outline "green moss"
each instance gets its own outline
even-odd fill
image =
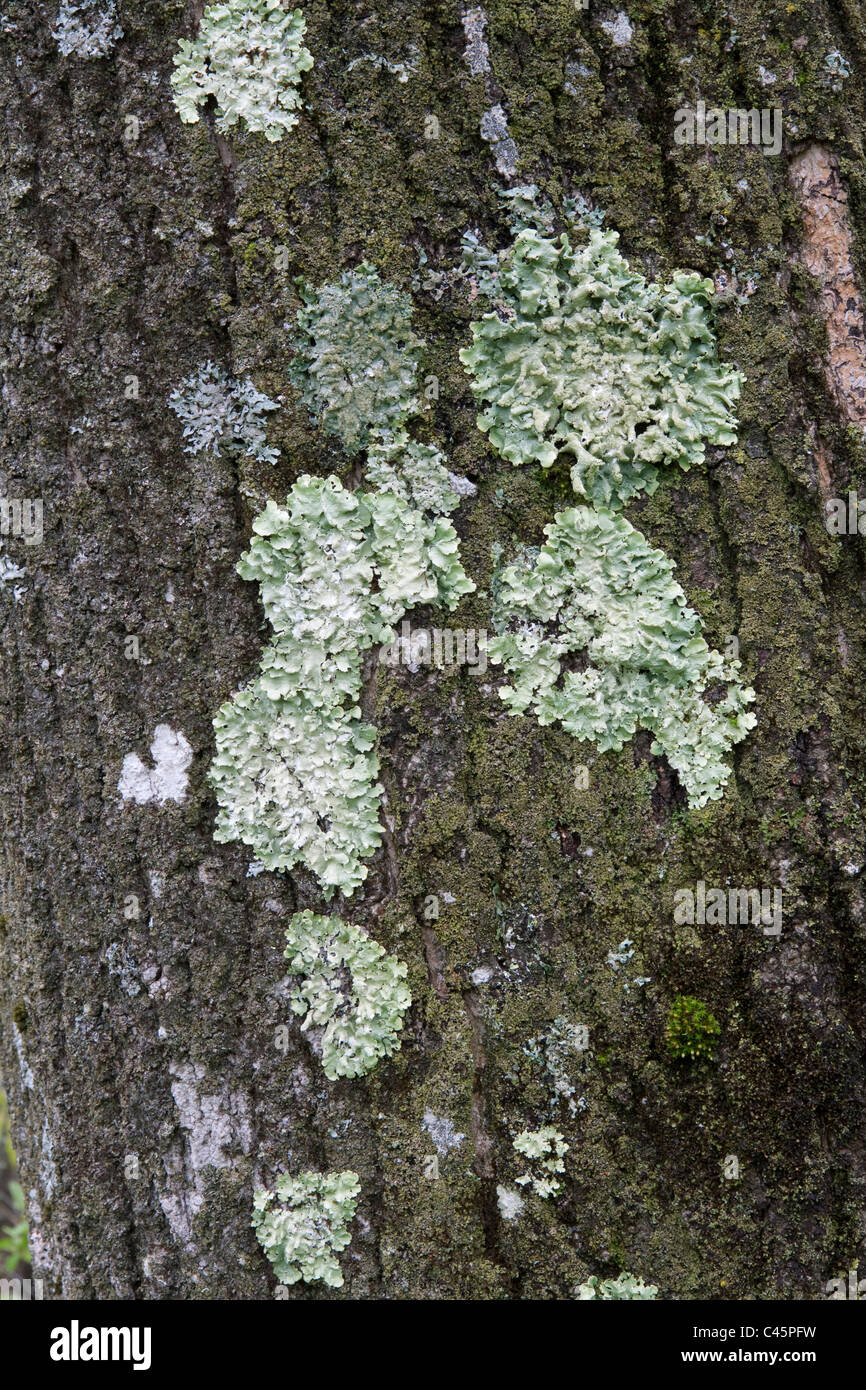
[[[666,1027],[666,1045],[671,1056],[678,1059],[711,1059],[715,1056],[716,1042],[721,1030],[719,1022],[703,1002],[691,996],[679,996],[671,1005]]]

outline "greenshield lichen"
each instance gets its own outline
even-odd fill
[[[597,1276],[592,1276],[578,1288],[577,1298],[581,1301],[592,1300],[655,1300],[659,1291],[657,1286],[647,1284],[639,1277],[623,1272],[615,1279],[599,1280]]]
[[[557,238],[524,226],[504,256],[498,276],[486,282],[495,307],[472,325],[472,343],[459,354],[471,374],[473,391],[485,408],[477,422],[500,454],[515,465],[535,462],[549,468],[563,452],[573,457],[572,484],[577,494],[597,507],[617,507],[641,491],[655,492],[663,468],[677,465],[684,470],[704,460],[704,440],[723,445],[736,441],[733,409],[742,387],[739,372],[719,365],[708,309],[713,283],[693,273],[677,273],[668,287],[651,283],[632,271],[617,249],[618,234],[592,227],[586,247],[572,248],[567,232]]]
[[[297,124],[301,100],[298,88],[302,74],[313,66],[313,58],[302,42],[307,26],[301,9],[287,12],[277,0],[228,0],[207,6],[195,41],[181,40],[172,78],[175,105],[183,123],[196,123],[200,117],[199,108],[213,95],[218,105],[217,128],[225,134],[242,119],[250,131],[262,133],[271,142],[277,141]]]
[[[331,1287],[342,1287],[344,1280],[336,1255],[351,1243],[349,1226],[354,1217],[360,1190],[358,1175],[350,1170],[326,1173],[308,1170],[294,1177],[284,1173],[278,1178],[275,1191],[260,1188],[255,1191],[252,1225],[280,1283],[291,1286],[301,1280],[308,1283],[320,1281]]]
[[[328,896],[337,886],[350,895],[367,876],[364,860],[381,844],[375,729],[360,719],[361,654],[370,647],[394,640],[393,626],[410,606],[427,601],[455,607],[461,595],[473,587],[460,566],[458,537],[447,518],[426,516],[392,493],[348,492],[334,476],[323,480],[305,475],[295,484],[283,509],[271,500],[253,523],[254,538],[236,567],[243,578],[257,581],[273,637],[263,654],[258,677],[221,708],[215,718],[216,752],[209,774],[219,802],[215,839],[243,841],[267,869],[289,869],[301,862],[316,873]]]
[[[556,722],[575,737],[592,741],[602,750],[619,750],[640,726],[656,734],[652,752],[665,754],[680,776],[693,806],[719,798],[731,772],[723,758],[757,721],[748,707],[755,693],[739,683],[740,663],[710,650],[701,634],[701,622],[673,577],[674,563],[648,543],[623,516],[580,506],[561,513],[544,529],[548,538],[541,550],[525,552],[500,575],[489,657],[504,666],[512,682],[499,690],[511,713],[533,712],[543,726]]]
[[[315,291],[302,287],[305,304],[297,317],[296,355],[290,374],[312,416],[331,434],[337,436],[349,453],[358,453],[378,431],[398,431],[419,408],[416,383],[419,349],[425,345],[412,328],[412,303],[407,293],[382,281],[376,268],[365,262],[356,269],[344,272],[338,282],[321,286]]]
[[[302,1029],[323,1028],[321,1042],[323,1067],[329,1079],[356,1077],[368,1073],[382,1057],[387,1057],[398,1049],[402,1018],[412,999],[405,982],[407,966],[389,955],[356,925],[338,918],[305,911],[295,914],[286,933],[287,947],[284,954],[292,974],[302,977],[290,995],[293,1012],[305,1016]]]

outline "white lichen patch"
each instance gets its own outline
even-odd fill
[[[88,58],[102,57],[112,51],[118,39],[123,36],[123,29],[117,21],[117,5],[115,0],[62,0],[52,34],[56,40],[61,55]]]
[[[713,283],[693,273],[678,272],[667,287],[649,283],[631,270],[617,249],[618,234],[592,227],[587,245],[573,250],[567,233],[558,238],[526,225],[505,254],[492,288],[495,309],[473,324],[471,345],[459,354],[471,375],[474,394],[485,407],[477,422],[500,454],[515,465],[535,462],[549,468],[562,454],[574,456],[571,478],[576,492],[596,506],[619,506],[641,491],[654,492],[664,467],[688,468],[704,460],[705,440],[718,444],[734,443],[736,421],[731,411],[742,387],[739,372],[719,366],[709,312]]]
[[[406,984],[407,966],[389,955],[356,925],[333,916],[319,916],[307,910],[294,915],[286,934],[287,947],[284,954],[292,974],[302,977],[291,993],[291,1007],[296,1014],[305,1015],[302,1029],[322,1029],[321,1052],[324,1071],[330,1080],[365,1075],[382,1059],[398,1051],[402,1017],[412,1000]]]
[[[505,666],[512,683],[501,688],[500,696],[513,714],[531,711],[543,725],[557,722],[574,737],[594,742],[602,751],[619,750],[640,726],[654,732],[653,753],[664,753],[680,775],[691,805],[699,807],[720,796],[731,772],[723,757],[757,722],[749,707],[755,693],[739,683],[740,663],[710,650],[701,634],[702,623],[673,577],[674,562],[650,546],[622,515],[581,507],[562,512],[544,529],[548,539],[538,552],[526,552],[500,574],[493,626],[499,634],[489,642],[489,659]],[[583,662],[583,669],[563,669],[568,657]]]
[[[350,895],[367,875],[362,861],[380,845],[378,760],[373,750],[375,730],[360,719],[361,653],[394,638],[393,625],[410,606],[427,601],[455,607],[461,595],[473,588],[460,566],[458,537],[446,518],[426,516],[392,493],[348,492],[334,476],[324,480],[305,476],[294,485],[284,509],[271,500],[253,524],[254,540],[237,567],[243,578],[259,582],[266,616],[275,632],[255,680],[220,709],[214,721],[217,749],[210,773],[220,807],[214,838],[223,841],[240,839],[268,869],[289,869],[300,861],[315,872],[329,893],[337,886]]]
[[[633,27],[627,14],[623,11],[618,11],[609,17],[605,17],[600,20],[600,26],[616,47],[626,47],[631,43],[633,36]]]
[[[248,1153],[252,1142],[252,1134],[248,1103],[244,1094],[227,1091],[209,1093],[204,1087],[206,1072],[201,1065],[171,1063],[169,1069],[172,1077],[171,1092],[178,1110],[180,1126],[186,1137],[189,1153],[189,1164],[193,1174],[201,1174],[206,1167],[223,1168],[235,1163],[238,1151]]]
[[[562,1189],[558,1175],[565,1171],[564,1157],[570,1148],[563,1135],[555,1126],[544,1126],[536,1131],[523,1130],[513,1141],[513,1149],[531,1161],[529,1170],[514,1180],[521,1186],[531,1186],[538,1196],[545,1198],[555,1195]]]
[[[275,1191],[259,1188],[255,1193],[252,1225],[280,1283],[290,1285],[302,1280],[306,1282],[320,1281],[331,1287],[342,1287],[344,1280],[336,1255],[347,1247],[351,1240],[349,1226],[354,1216],[360,1191],[358,1175],[351,1171],[320,1173],[308,1170],[294,1177],[284,1174],[278,1178]]]
[[[351,61],[348,65],[347,71],[353,71],[356,67],[368,64],[376,68],[387,72],[396,77],[399,83],[406,84],[418,71],[419,57],[417,48],[412,46],[405,61],[401,60],[391,60],[379,55],[366,53]]]
[[[174,62],[176,70],[171,79],[176,107],[183,123],[196,123],[200,117],[199,107],[212,95],[218,106],[217,128],[225,134],[242,119],[250,131],[262,133],[271,142],[277,141],[297,124],[301,101],[299,86],[302,74],[313,66],[313,57],[302,42],[307,27],[302,10],[286,11],[277,0],[229,0],[211,5],[206,9],[195,41],[181,40]]]
[[[453,1123],[448,1117],[437,1117],[429,1107],[424,1113],[422,1124],[427,1131],[440,1157],[446,1157],[452,1148],[458,1148],[466,1137],[464,1133],[456,1131]]]
[[[0,593],[4,593],[11,588],[11,596],[15,604],[20,604],[27,589],[16,581],[26,577],[26,570],[11,559],[4,551],[0,542]]]
[[[503,1185],[497,1185],[497,1204],[502,1219],[506,1221],[512,1221],[518,1218],[525,1208],[525,1202],[521,1195],[513,1189],[508,1188]]]
[[[153,764],[151,768],[146,767],[137,753],[130,753],[124,757],[118,790],[124,800],[131,799],[138,804],[153,802],[161,805],[168,801],[180,802],[185,798],[188,784],[188,772],[193,756],[193,750],[182,732],[172,730],[168,724],[161,724],[156,727],[150,749]]]
[[[274,462],[278,451],[266,444],[266,415],[280,407],[257,389],[249,379],[239,381],[229,377],[215,364],[208,361],[179,385],[168,398],[168,403],[182,424],[186,453],[193,454],[208,452],[219,458],[221,444],[235,452],[241,452],[261,462]]]

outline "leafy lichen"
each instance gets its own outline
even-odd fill
[[[735,441],[733,408],[742,387],[739,372],[719,365],[708,310],[713,283],[693,273],[677,273],[668,287],[650,283],[632,270],[617,249],[617,233],[592,228],[587,246],[574,249],[566,232],[557,239],[529,225],[518,233],[495,279],[495,308],[472,325],[472,343],[459,354],[471,374],[473,391],[485,407],[477,422],[500,454],[515,465],[535,462],[549,468],[563,452],[575,457],[570,476],[576,493],[599,507],[617,507],[641,491],[654,492],[662,469],[677,464],[683,471],[704,459],[704,439],[723,445]]]
[[[646,1284],[639,1278],[623,1271],[616,1279],[599,1280],[597,1276],[592,1276],[584,1283],[579,1286],[577,1297],[580,1301],[593,1300],[655,1300],[659,1291],[656,1285]]]
[[[102,57],[111,52],[119,38],[123,37],[123,30],[118,21],[116,0],[62,0],[53,32],[61,55],[85,58]]]
[[[696,807],[720,796],[731,771],[722,759],[757,721],[748,707],[755,693],[739,684],[739,663],[710,650],[701,634],[701,622],[673,577],[674,563],[648,543],[623,516],[581,507],[562,512],[544,529],[548,539],[538,552],[526,552],[501,573],[494,622],[498,635],[489,644],[490,659],[504,664],[512,682],[499,692],[512,713],[534,712],[541,724],[559,723],[574,737],[594,741],[602,751],[617,750],[642,726],[654,732],[653,753],[666,753]]]
[[[278,1178],[275,1191],[260,1188],[255,1192],[252,1225],[280,1283],[290,1285],[302,1280],[309,1283],[320,1281],[331,1287],[342,1287],[344,1280],[336,1254],[347,1248],[351,1240],[349,1226],[354,1216],[360,1191],[358,1175],[351,1171],[320,1173],[309,1170],[293,1177],[285,1173]]]
[[[337,436],[350,454],[360,451],[380,431],[396,431],[420,408],[416,393],[418,350],[425,345],[412,328],[412,303],[407,293],[382,281],[375,267],[365,262],[356,269],[344,272],[338,282],[324,285],[314,291],[303,288],[305,305],[298,315],[297,355],[292,365],[292,378],[313,417],[331,434]]]
[[[426,516],[392,493],[350,492],[334,477],[322,480],[305,475],[295,484],[283,509],[271,499],[253,524],[254,539],[236,567],[243,578],[257,581],[273,638],[263,654],[258,678],[222,707],[215,718],[216,754],[209,773],[219,802],[215,839],[240,839],[268,869],[289,869],[302,862],[315,872],[329,894],[337,886],[350,895],[367,875],[362,861],[381,844],[375,730],[360,719],[361,653],[394,638],[393,626],[409,607],[422,602],[440,602],[452,608],[472,586],[459,564],[457,535],[447,518]]]
[[[306,1016],[301,1028],[322,1028],[322,1064],[329,1079],[358,1077],[370,1071],[380,1059],[398,1050],[402,1016],[412,1000],[405,982],[407,965],[388,954],[356,925],[333,916],[321,916],[305,910],[294,915],[286,933],[287,947],[284,954],[292,974],[303,977],[290,996],[293,1012]]]
[[[542,1198],[555,1195],[562,1189],[557,1175],[565,1171],[564,1156],[570,1148],[563,1135],[556,1127],[547,1125],[536,1131],[523,1130],[513,1141],[513,1149],[530,1160],[530,1170],[514,1180],[521,1186],[531,1185],[532,1189]]]
[[[263,133],[270,142],[277,141],[297,124],[301,100],[298,88],[302,74],[313,66],[313,58],[302,42],[307,26],[301,9],[287,12],[277,0],[228,0],[207,6],[195,41],[181,40],[172,77],[175,105],[183,123],[196,123],[200,117],[199,109],[211,95],[218,104],[217,128],[225,134],[242,119],[250,131]]]
[[[274,462],[277,457],[277,450],[267,445],[265,415],[279,408],[278,404],[256,389],[251,380],[237,381],[227,376],[217,365],[209,361],[180,384],[168,398],[168,403],[183,425],[183,436],[188,442],[184,451],[191,454],[210,452],[218,458],[221,444],[263,462]]]

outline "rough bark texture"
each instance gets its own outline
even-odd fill
[[[340,1291],[298,1284],[292,1298],[570,1298],[586,1276],[632,1270],[673,1298],[821,1298],[827,1278],[866,1259],[866,965],[863,554],[860,536],[828,536],[821,499],[866,486],[863,434],[828,379],[826,299],[803,257],[803,211],[790,160],[812,143],[833,155],[846,196],[854,275],[863,276],[865,25],[859,4],[629,0],[632,40],[619,47],[601,23],[615,12],[566,0],[488,0],[490,75],[471,75],[457,3],[309,1],[304,117],[282,142],[179,123],[171,98],[172,55],[201,12],[179,2],[120,4],[124,36],[107,58],[61,58],[50,32],[54,6],[8,0],[0,26],[3,49],[2,495],[45,499],[44,544],[5,543],[27,572],[20,604],[3,590],[0,983],[0,1060],[32,1223],[34,1270],[54,1294],[103,1298],[272,1297],[275,1279],[250,1227],[252,1189],[286,1169],[355,1169],[363,1186]],[[215,708],[254,670],[264,640],[255,591],[234,573],[256,510],[305,471],[352,477],[352,463],[314,427],[286,381],[297,275],[317,284],[364,258],[409,288],[423,246],[434,270],[454,265],[467,226],[504,244],[491,148],[478,135],[482,112],[500,102],[520,156],[515,182],[535,180],[555,200],[580,190],[601,206],[632,263],[654,278],[681,266],[757,279],[754,293],[719,307],[719,353],[746,373],[738,443],[628,508],[629,519],[670,556],[714,647],[736,634],[759,714],[723,800],[695,813],[643,735],[614,755],[504,713],[494,673],[371,671],[364,711],[379,729],[389,835],[351,914],[408,966],[414,1001],[400,1052],[361,1081],[329,1083],[286,1004],[282,933],[293,910],[323,905],[310,875],[246,877],[248,852],[212,841],[215,801],[206,783]],[[476,307],[432,286],[415,289],[416,320],[440,386],[430,430],[480,490],[457,514],[465,567],[479,585],[452,623],[488,627],[492,546],[534,542],[569,496],[567,468],[515,470],[488,448],[457,353]],[[187,456],[166,400],[173,385],[210,358],[285,403],[268,427],[278,464]],[[673,112],[700,97],[718,107],[783,107],[784,152],[674,145]],[[785,927],[777,940],[748,927],[675,926],[672,894],[701,880],[712,886],[783,887]],[[116,792],[124,754],[146,754],[159,722],[183,731],[196,753],[185,802],[135,806]],[[496,1194],[522,1171],[513,1135],[555,1122],[571,1144],[562,1193],[503,1220]],[[525,1047],[561,1016],[591,1029],[573,1116]],[[700,996],[723,1024],[717,1062],[686,1065],[666,1056],[664,1022],[677,994]],[[648,986],[627,991],[605,958],[627,936]],[[467,1136],[431,1168],[426,1109]],[[837,94],[821,79],[825,53],[838,48],[852,65]],[[404,61],[415,46],[418,70],[406,83],[361,55]],[[738,1156],[740,1180],[724,1179],[725,1156]],[[127,635],[139,636],[141,661],[125,658]]]

